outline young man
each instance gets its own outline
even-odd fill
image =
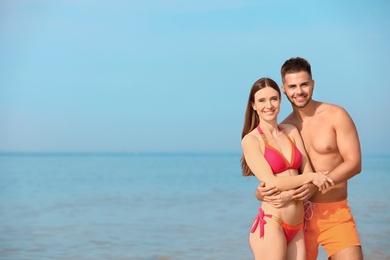
[[[265,187],[264,183],[260,184],[256,191],[256,198],[271,203],[276,207],[282,207],[288,199],[309,200],[306,204],[306,227],[304,231],[306,248],[306,256],[308,260],[317,259],[318,251],[318,244],[322,245],[331,260],[358,260],[363,259],[362,252],[354,221],[347,203],[347,180],[361,172],[361,153],[359,140],[356,128],[352,119],[342,107],[313,100],[312,96],[315,82],[312,77],[310,64],[304,59],[299,57],[286,60],[281,69],[281,73],[283,85],[282,90],[291,103],[294,111],[282,122],[296,126],[301,135],[312,166],[315,172],[329,172],[327,176],[333,180],[335,185],[325,191],[320,191],[311,183],[292,191],[280,192],[275,188]]]

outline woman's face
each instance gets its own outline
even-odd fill
[[[269,121],[276,120],[278,115],[280,111],[280,107],[281,99],[278,92],[274,89],[268,86],[264,88],[257,91],[254,96],[254,101],[252,104],[253,109],[257,112],[258,115],[261,120]]]

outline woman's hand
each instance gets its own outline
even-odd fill
[[[312,183],[318,187],[319,189],[319,191],[324,190],[334,185],[334,181],[325,175],[329,172],[312,172],[312,176],[313,178]]]

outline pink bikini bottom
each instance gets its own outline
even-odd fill
[[[264,220],[264,216],[272,219],[277,222],[281,225],[284,232],[287,244],[292,240],[299,230],[301,230],[303,226],[303,221],[301,224],[293,226],[288,224],[284,222],[278,217],[274,216],[270,214],[264,214],[264,212],[261,207],[260,209],[259,207],[259,212],[256,218],[255,219],[251,229],[251,233],[254,233],[257,228],[257,226],[260,226],[260,237],[264,237],[264,224],[268,223]]]

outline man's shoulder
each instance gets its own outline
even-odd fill
[[[330,109],[337,110],[344,110],[344,108],[339,105],[331,103],[323,102],[319,102],[319,109],[326,109],[326,110]]]
[[[288,123],[281,123],[280,125],[283,129],[285,133],[286,133],[290,136],[294,136],[299,135],[299,133],[297,127],[295,125]]]
[[[335,116],[338,114],[345,114],[347,113],[345,109],[342,107],[338,105],[330,103],[322,102],[321,102],[318,107],[317,115],[318,114],[325,114],[331,116]]]
[[[293,131],[297,131],[297,130],[296,126],[290,123],[286,123],[285,120],[279,125],[287,132]]]
[[[296,115],[293,112],[289,114],[281,123],[281,124],[285,124],[296,125],[293,123],[295,123],[297,119]]]

